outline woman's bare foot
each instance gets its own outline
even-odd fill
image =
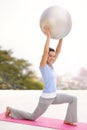
[[[5,116],[6,118],[10,117],[10,113],[11,113],[10,107],[7,107],[6,109]]]
[[[64,120],[64,124],[70,125],[73,126],[77,126],[77,124],[76,123],[72,123],[65,121]]]

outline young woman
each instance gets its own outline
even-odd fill
[[[18,110],[11,107],[7,107],[6,110],[6,114],[5,112],[6,117],[12,116],[10,117],[14,118],[25,119],[31,120],[35,120],[43,114],[51,104],[57,104],[68,103],[68,106],[66,116],[64,122],[66,124],[76,126],[77,118],[77,98],[74,96],[69,95],[65,94],[61,94],[56,92],[56,78],[53,66],[53,64],[56,60],[59,55],[62,45],[62,43],[63,39],[60,39],[57,46],[56,51],[54,49],[50,48],[49,47],[51,35],[49,28],[47,27],[48,26],[44,27],[44,33],[45,33],[47,37],[44,49],[42,58],[41,60],[39,69],[40,69],[42,75],[44,86],[43,91],[39,99],[38,105],[37,106],[33,113],[31,113],[23,111]]]

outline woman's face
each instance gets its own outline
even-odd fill
[[[52,64],[54,63],[55,59],[55,51],[49,51],[48,54],[47,63],[51,65]]]

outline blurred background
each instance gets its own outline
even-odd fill
[[[40,23],[40,17],[45,9],[51,6],[57,5],[62,7],[68,10],[68,11],[71,15],[72,21],[72,28],[70,33],[64,38],[63,43],[62,49],[56,64],[54,64],[55,70],[57,74],[57,85],[58,89],[63,89],[65,90],[69,89],[73,89],[77,90],[80,89],[84,90],[87,89],[87,59],[86,61],[87,51],[86,47],[87,41],[86,35],[87,33],[87,18],[86,14],[87,10],[86,4],[86,0],[72,0],[74,1],[66,0],[40,0],[42,1],[36,0],[38,1],[32,0],[31,2],[28,0],[0,0],[0,89],[35,89],[35,90],[44,88],[43,87],[42,78],[39,69],[39,64],[41,59],[46,38],[44,34],[42,32],[40,28],[39,21]],[[49,45],[55,49],[56,46],[58,42],[59,41],[51,39],[51,44]]]

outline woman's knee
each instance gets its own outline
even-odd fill
[[[72,96],[72,100],[73,102],[77,102],[77,97],[76,96]]]

